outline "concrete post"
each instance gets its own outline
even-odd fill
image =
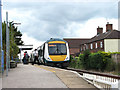
[[[9,62],[9,36],[8,23],[8,12],[6,12],[6,76],[8,76],[8,72]]]

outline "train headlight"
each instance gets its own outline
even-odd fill
[[[51,61],[51,58],[47,58],[47,60]]]
[[[66,57],[66,61],[68,58],[69,57]]]
[[[66,57],[65,61],[70,60],[68,59],[70,58]]]
[[[51,60],[49,57],[48,60]]]

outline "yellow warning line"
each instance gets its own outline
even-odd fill
[[[55,71],[48,69],[47,68],[36,65],[35,64],[36,67],[46,70],[51,72],[55,72]]]

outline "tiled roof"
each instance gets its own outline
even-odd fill
[[[80,44],[88,42],[90,39],[86,38],[85,39],[83,38],[84,39],[80,38],[73,38],[75,39],[71,38],[63,38],[64,40],[68,42],[70,48],[79,48]]]
[[[120,31],[116,30],[112,30],[107,32],[94,36],[93,38],[90,38],[92,39],[87,42],[88,43],[100,40],[105,39],[120,39]]]
[[[79,48],[79,47],[81,44],[90,43],[92,42],[101,40],[106,39],[120,39],[120,31],[116,30],[112,30],[104,33],[102,33],[91,38],[92,39],[86,38],[62,38],[69,43],[69,47],[72,48]]]

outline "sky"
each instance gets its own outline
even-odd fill
[[[23,34],[22,39],[26,45],[33,44],[34,46],[34,48],[36,48],[41,45],[47,40],[51,38],[90,38],[96,35],[97,33],[96,29],[97,29],[98,26],[103,27],[103,31],[105,32],[106,27],[106,23],[108,22],[112,24],[113,24],[113,28],[118,30],[118,1],[120,0],[3,0],[2,3],[3,4],[2,11],[2,20],[4,21],[6,17],[6,10],[8,13],[9,17],[9,21],[12,21],[21,23],[22,24],[18,26],[16,25],[18,28],[22,33]]]

